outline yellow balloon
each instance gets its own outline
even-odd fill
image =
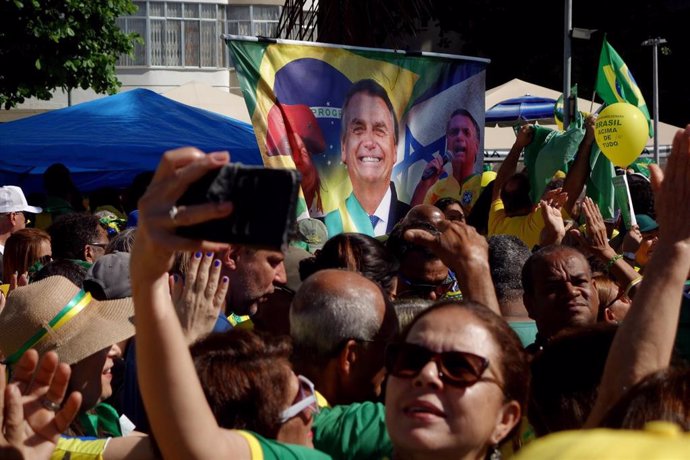
[[[627,103],[615,103],[604,108],[597,118],[595,129],[595,138],[598,146],[614,165],[624,168],[633,163],[642,152],[648,140],[648,123],[643,113],[634,105]]]

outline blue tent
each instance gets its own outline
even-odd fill
[[[0,185],[19,185],[28,193],[42,190],[42,173],[53,163],[62,163],[70,169],[77,187],[84,192],[104,187],[127,187],[138,172],[154,170],[165,150],[185,146],[195,146],[206,152],[226,150],[231,152],[232,161],[256,165],[262,162],[256,139],[251,125],[217,114],[182,104],[148,90],[137,89],[0,125]]]
[[[542,124],[554,124],[554,107],[556,100],[548,98],[525,95],[518,98],[504,100],[487,110],[485,114],[485,126],[510,126],[519,121],[523,120],[532,122],[536,121]]]

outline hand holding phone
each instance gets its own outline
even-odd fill
[[[287,169],[278,169],[229,164],[206,175],[192,185],[177,202],[178,207],[210,202],[233,202],[233,211],[230,216],[194,225],[177,228],[177,234],[188,238],[271,248],[279,248],[288,243],[289,233],[294,224],[297,197],[299,188],[300,177],[298,171]]]

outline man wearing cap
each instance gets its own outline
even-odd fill
[[[398,135],[398,125],[391,101],[385,89],[375,81],[367,79],[356,82],[349,91],[342,108],[341,147],[342,162],[346,165],[353,192],[336,209],[325,216],[325,223],[328,229],[329,237],[343,232],[358,232],[373,236],[381,236],[391,231],[393,227],[410,209],[409,205],[398,200],[396,190],[391,178],[393,167],[396,161],[396,147]]]
[[[4,279],[2,271],[4,247],[7,240],[11,234],[26,227],[27,220],[24,213],[28,212],[37,214],[43,212],[40,207],[29,206],[21,188],[14,186],[4,186],[0,188],[0,279]]]

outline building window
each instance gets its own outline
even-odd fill
[[[218,68],[228,67],[229,55],[227,48],[220,37],[224,33],[239,35],[273,37],[276,32],[281,11],[281,5],[231,5],[207,3],[159,1],[135,1],[138,10],[131,15],[118,19],[118,25],[126,32],[137,32],[145,43],[136,45],[133,56],[121,56],[117,66],[126,67],[146,66],[153,67]]]
[[[140,1],[134,2],[138,9],[134,14],[118,19],[118,24],[125,32],[137,32],[144,41],[144,45],[136,45],[133,57],[123,55],[118,62],[119,66],[181,67],[190,68],[227,68],[227,55],[220,37],[226,30],[226,6],[222,4],[184,2]]]
[[[281,11],[281,6],[277,5],[245,5],[241,6],[228,6],[228,33],[236,35],[259,36],[273,37],[277,29]]]
[[[132,56],[126,55],[121,56],[117,63],[118,66],[143,66],[147,65],[147,44],[145,39],[146,35],[147,7],[146,2],[136,1],[132,3],[139,9],[130,16],[118,18],[117,23],[121,30],[127,33],[136,33],[145,40],[143,44],[135,44]]]

